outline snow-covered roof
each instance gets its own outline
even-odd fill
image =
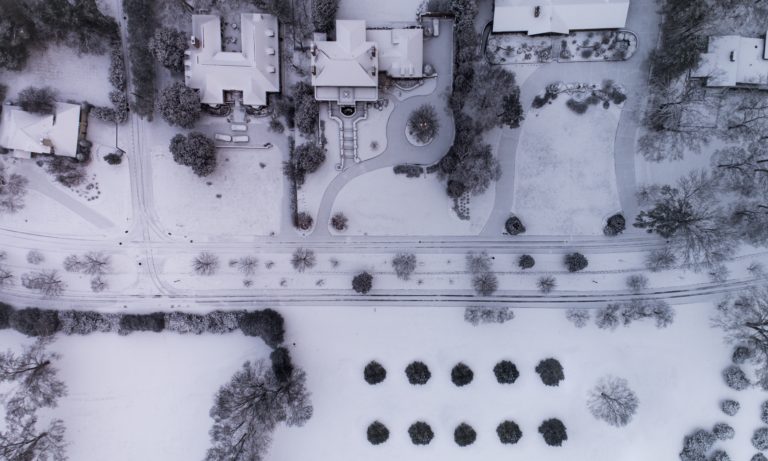
[[[278,39],[278,22],[275,16],[264,14],[241,14],[240,33],[241,52],[222,51],[222,38],[220,17],[212,15],[192,15],[192,36],[195,43],[186,53],[185,66],[185,75],[186,85],[199,90],[202,104],[223,104],[225,91],[243,91],[243,104],[255,106],[267,105],[267,93],[280,92],[280,63]]]
[[[374,100],[378,99],[378,73],[379,59],[375,43],[366,38],[365,21],[357,20],[336,20],[336,41],[318,41],[314,42],[311,64],[312,84],[315,88],[316,99],[325,100],[341,100],[345,102],[354,102],[354,100]],[[345,100],[345,93],[353,101]]]
[[[612,29],[625,27],[630,0],[495,0],[493,27],[493,32],[525,32],[529,35],[548,33],[556,33],[567,34],[572,30]]]
[[[43,115],[23,111],[19,106],[3,105],[2,117],[0,124],[0,145],[4,148],[14,150],[18,156],[27,157],[32,153],[45,154],[53,154],[70,157],[76,157],[79,133],[80,115],[81,109],[79,105],[57,102],[54,115]]]
[[[692,77],[706,78],[706,85],[712,87],[732,87],[742,85],[748,85],[761,86],[768,85],[768,61],[766,53],[766,38],[751,38],[732,35],[727,36],[713,36],[709,38],[708,51],[703,53],[700,65],[690,73]]]
[[[385,72],[392,78],[419,78],[423,76],[423,28],[410,28],[406,29],[367,29],[367,40],[377,43],[379,51],[379,65],[380,71]]]

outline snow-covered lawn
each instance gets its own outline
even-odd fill
[[[86,336],[59,336],[51,348],[62,356],[56,367],[68,388],[68,395],[61,399],[52,415],[63,419],[66,427],[67,454],[71,460],[150,461],[202,460],[209,445],[208,431],[212,423],[208,414],[216,391],[248,360],[253,361],[268,356],[269,350],[261,340],[236,333],[225,335],[182,335],[174,333],[134,333],[129,336],[97,333]],[[6,330],[0,333],[0,350],[19,347],[26,339],[17,333]]]
[[[277,146],[265,150],[245,149],[217,149],[217,169],[210,177],[199,178],[188,168],[175,163],[168,149],[168,144],[173,132],[164,124],[155,121],[146,137],[153,143],[149,146],[152,164],[155,208],[166,231],[192,239],[223,238],[243,238],[255,235],[267,236],[279,232],[283,207],[283,179],[282,168],[283,154]]]
[[[346,184],[337,197],[333,206],[333,213],[342,212],[349,218],[349,228],[344,234],[360,235],[475,235],[481,232],[492,210],[495,191],[494,184],[483,194],[472,198],[470,204],[470,220],[460,220],[453,210],[453,200],[447,196],[444,184],[433,175],[423,175],[419,178],[408,178],[404,175],[395,175],[391,167],[386,167],[363,174]]]
[[[729,350],[721,341],[721,335],[709,327],[710,305],[679,306],[675,324],[663,331],[642,322],[610,333],[592,326],[579,330],[566,321],[562,310],[518,309],[516,319],[503,325],[473,327],[462,319],[462,309],[438,308],[337,308],[284,310],[288,327],[288,340],[296,345],[292,355],[307,371],[315,412],[303,429],[278,429],[269,459],[333,459],[337,461],[411,459],[451,461],[490,459],[629,461],[676,459],[684,435],[700,425],[707,427],[723,419],[737,427],[737,438],[723,445],[736,460],[749,458],[751,430],[758,426],[757,408],[748,408],[735,418],[727,418],[718,408],[719,399],[733,396],[720,379],[720,371],[728,362]],[[611,373],[627,379],[641,401],[639,411],[629,426],[620,430],[594,420],[585,405],[587,392],[600,377]],[[541,421],[551,417],[559,417],[567,427],[568,439],[561,448],[548,447],[536,431]],[[558,358],[565,368],[565,380],[557,387],[544,387],[534,369],[539,360],[550,357]],[[409,386],[403,371],[407,363],[421,359],[431,368],[432,378],[424,387]],[[406,432],[410,424],[418,420],[428,421],[436,435],[428,447],[412,446]],[[519,444],[508,446],[500,444],[495,433],[496,425],[506,418],[516,421],[524,434]],[[491,370],[502,358],[515,362],[521,375],[513,385],[499,385]],[[453,429],[463,421],[473,426],[479,435],[475,444],[461,449],[453,441]],[[377,419],[390,428],[390,440],[378,447],[366,441],[366,426]],[[388,371],[384,383],[372,387],[363,380],[363,367],[371,360],[378,360]],[[462,389],[451,384],[450,369],[461,360],[474,370],[474,381]]]
[[[387,130],[389,119],[395,107],[396,102],[392,99],[387,99],[387,106],[378,109],[369,104],[366,119],[358,123],[358,156],[364,161],[374,158],[383,153],[387,148]]]
[[[0,79],[8,88],[8,99],[15,99],[16,94],[23,89],[30,86],[44,87],[49,86],[55,89],[58,93],[60,100],[86,101],[95,105],[110,105],[108,94],[113,90],[108,80],[109,55],[78,54],[76,50],[69,47],[51,44],[45,49],[32,51],[27,64],[23,71],[17,72],[4,70],[0,72]]]
[[[592,106],[584,115],[577,115],[566,107],[567,95],[563,95],[552,103],[540,109],[532,109],[527,113],[517,151],[515,176],[513,213],[520,217],[526,227],[528,235],[592,235],[601,234],[605,221],[611,214],[620,211],[614,164],[614,142],[621,109],[613,105],[607,110],[599,106]]]

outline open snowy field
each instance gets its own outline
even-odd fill
[[[614,163],[614,142],[621,109],[613,105],[606,110],[599,106],[590,107],[584,115],[578,115],[566,107],[567,95],[562,95],[558,99],[540,109],[533,109],[527,114],[517,151],[514,191],[513,212],[519,217],[527,228],[527,235],[600,235],[608,217],[620,210]]]
[[[444,185],[433,175],[423,175],[419,178],[408,178],[404,175],[396,175],[390,166],[366,173],[347,183],[336,198],[332,213],[343,212],[349,219],[349,229],[343,234],[354,235],[378,235],[382,236],[415,235],[475,235],[481,232],[492,210],[495,191],[494,183],[483,195],[472,197],[470,204],[470,220],[460,220],[453,210],[453,200],[449,198],[445,192]]]
[[[724,419],[736,428],[736,438],[722,445],[736,459],[748,459],[753,450],[748,440],[759,421],[756,402],[734,418],[725,417],[718,408],[720,398],[747,396],[752,390],[736,396],[721,381],[720,372],[728,363],[730,350],[721,341],[720,333],[709,328],[708,320],[712,310],[710,305],[679,306],[676,322],[664,331],[642,322],[614,332],[602,331],[591,325],[581,331],[566,321],[562,310],[517,309],[517,318],[506,324],[474,327],[462,320],[462,309],[431,308],[335,308],[282,310],[287,319],[289,342],[297,343],[293,355],[306,369],[315,408],[314,417],[300,430],[278,429],[269,460],[305,459],[370,460],[415,459],[449,461],[493,459],[624,461],[675,459],[685,434],[700,426],[707,427]],[[627,379],[641,401],[636,418],[626,428],[617,429],[593,419],[585,404],[587,392],[602,375],[613,374]],[[565,367],[565,380],[557,387],[545,387],[533,370],[539,359],[555,356]],[[558,416],[567,426],[568,439],[561,448],[548,447],[536,431],[542,420]],[[524,435],[517,445],[503,446],[496,437],[495,425],[507,418],[518,422]],[[407,427],[418,419],[430,423],[436,438],[426,447],[413,446],[407,436]],[[403,371],[412,360],[422,360],[430,367],[432,379],[422,388],[409,385]],[[504,358],[515,362],[521,377],[512,385],[498,385],[491,371],[495,363]],[[390,440],[379,446],[370,446],[365,437],[366,426],[377,419],[390,428]],[[450,370],[458,361],[467,364],[476,373],[473,383],[457,389],[450,381]],[[473,426],[478,434],[476,443],[460,449],[453,441],[453,429],[463,421]],[[375,387],[363,381],[363,367],[371,360],[378,360],[387,370],[387,379]]]
[[[205,240],[211,237],[224,238],[248,238],[253,235],[266,236],[279,233],[283,207],[283,181],[282,166],[283,154],[278,147],[263,150],[247,149],[217,149],[217,168],[213,174],[204,178],[197,177],[191,169],[175,163],[168,149],[168,144],[173,134],[166,132],[164,136],[156,135],[151,138],[156,142],[150,147],[152,165],[155,209],[164,228],[175,236],[183,236],[190,239]],[[161,129],[167,131],[171,130],[163,124]]]
[[[27,64],[23,72],[17,72],[5,70],[0,71],[0,79],[8,88],[8,99],[13,100],[18,92],[30,86],[42,87],[49,86],[58,92],[59,100],[65,101],[70,100],[78,102],[86,101],[95,105],[111,105],[108,95],[112,88],[108,80],[109,60],[109,55],[78,54],[76,50],[69,47],[57,45],[50,45],[44,50],[32,50]]]

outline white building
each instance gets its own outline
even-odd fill
[[[700,65],[691,72],[691,77],[706,78],[706,86],[713,87],[728,87],[745,86],[760,87],[768,85],[768,49],[766,49],[766,40],[768,36],[764,38],[751,38],[731,35],[729,36],[713,36],[709,38],[707,53],[702,53]]]
[[[332,101],[344,105],[351,105],[359,101],[376,101],[378,97],[379,72],[384,72],[393,78],[421,78],[423,74],[423,28],[395,29],[374,29],[366,30],[365,20],[336,20],[336,41],[320,40],[313,43],[311,63],[312,84],[315,89],[315,98],[321,101]]]
[[[57,102],[54,115],[43,115],[23,111],[19,106],[4,105],[0,125],[0,147],[11,150],[14,156],[22,158],[30,158],[31,154],[53,154],[61,156],[76,157],[79,137],[81,109],[79,105]]]
[[[616,29],[625,27],[629,8],[630,0],[495,0],[493,27],[493,32],[525,32],[529,35],[552,33],[567,34],[572,30]]]
[[[278,22],[275,16],[263,14],[242,14],[240,25],[241,35],[240,40],[241,52],[222,51],[222,34],[220,17],[212,15],[193,15],[191,46],[185,60],[185,77],[186,85],[199,90],[202,103],[213,105],[224,104],[226,92],[241,92],[243,104],[253,106],[263,106],[267,104],[267,94],[280,92],[280,63],[278,33]]]

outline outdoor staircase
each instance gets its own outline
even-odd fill
[[[341,113],[340,108],[337,104],[329,103],[329,117],[335,121],[339,126],[340,159],[336,166],[337,170],[341,171],[352,162],[357,163],[361,161],[358,155],[358,143],[357,122],[367,119],[367,107],[365,103],[357,103],[355,114],[351,116],[346,116]]]

